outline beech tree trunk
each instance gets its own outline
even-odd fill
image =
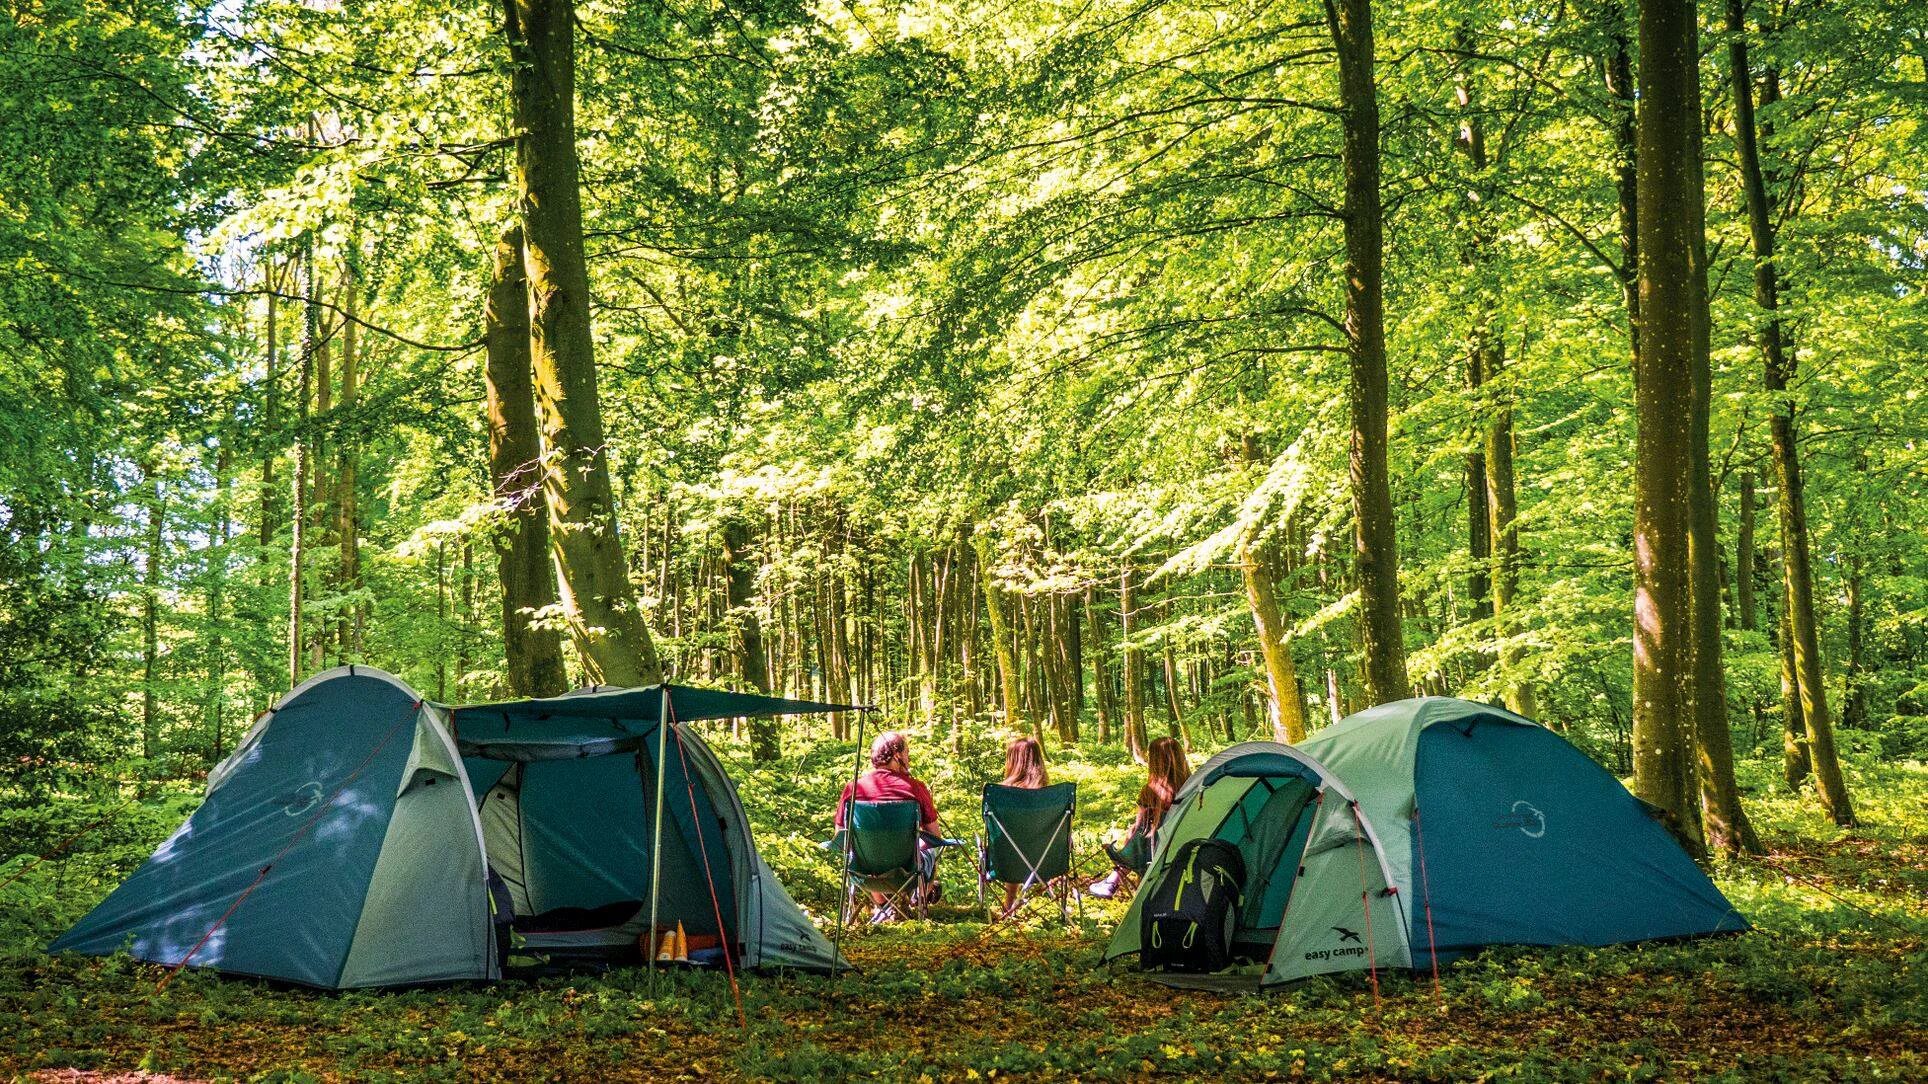
[[[662,681],[662,668],[623,558],[600,407],[583,236],[574,111],[574,17],[572,0],[505,0],[506,33],[512,64],[511,97],[516,135],[516,178],[530,300],[531,345],[537,406],[545,453],[543,481],[551,523],[551,544],[560,574],[562,602],[572,636],[590,683],[624,686],[650,685]]]
[[[749,525],[742,519],[733,517],[724,521],[722,557],[726,567],[728,617],[738,674],[757,692],[768,694],[771,686],[764,662],[761,626],[754,606],[756,567],[751,554]],[[779,759],[782,753],[777,721],[771,717],[752,717],[749,722],[753,761],[768,762]],[[841,700],[846,693],[838,693],[832,698]],[[831,677],[826,666],[826,679]]]
[[[1145,721],[1144,680],[1141,650],[1133,645],[1131,638],[1137,626],[1136,601],[1133,569],[1128,560],[1120,572],[1120,651],[1124,709],[1123,726],[1126,748],[1135,761],[1143,762],[1146,758],[1149,744]]]
[[[141,725],[142,755],[146,765],[143,777],[155,774],[153,762],[159,753],[160,725],[158,686],[158,645],[159,599],[165,539],[165,493],[153,463],[144,463],[141,469],[149,491],[142,577],[142,660]]]
[[[1709,847],[1724,854],[1761,853],[1762,847],[1741,805],[1735,776],[1722,649],[1722,595],[1717,501],[1711,473],[1711,362],[1704,201],[1705,184],[1699,123],[1694,124],[1688,144],[1689,170],[1693,197],[1689,206],[1694,292],[1699,301],[1695,311],[1690,397],[1689,462],[1689,552],[1693,633],[1691,656],[1693,669],[1689,691],[1697,742],[1697,774],[1703,833]],[[1692,85],[1698,120],[1699,84],[1697,66]]]
[[[522,697],[554,696],[569,689],[559,633],[535,627],[535,615],[559,603],[550,549],[539,430],[535,410],[526,282],[523,267],[521,226],[505,228],[496,243],[493,274],[485,311],[485,383],[489,422],[489,463],[493,499],[509,513],[509,524],[491,539],[497,558],[507,682],[510,694]]]
[[[1616,3],[1607,3],[1601,13],[1609,49],[1602,61],[1602,78],[1615,107],[1609,133],[1616,151],[1615,174],[1622,264],[1615,269],[1622,284],[1635,372],[1639,371],[1641,297],[1638,282],[1640,243],[1638,224],[1639,205],[1637,115],[1635,84],[1625,10]]]
[[[1793,404],[1786,394],[1796,358],[1786,348],[1778,301],[1781,276],[1775,257],[1775,224],[1760,153],[1743,8],[1741,0],[1728,0],[1727,13],[1734,96],[1736,140],[1755,262],[1754,297],[1765,318],[1759,332],[1767,388],[1773,400],[1770,431],[1780,490],[1779,504],[1794,672],[1808,738],[1808,754],[1824,808],[1837,824],[1849,827],[1857,822],[1837,754],[1827,702],[1814,601],[1811,553]],[[1778,78],[1771,70],[1766,78],[1766,98],[1778,99]]]
[[[270,292],[266,298],[264,375],[262,408],[265,439],[261,457],[260,505],[258,535],[260,546],[265,547],[271,544],[279,517],[277,494],[274,475],[278,451],[280,353],[278,307],[274,292],[280,288],[271,263],[263,271],[264,285]]]
[[[1374,43],[1370,0],[1326,0],[1326,14],[1338,57],[1341,108],[1347,295],[1345,323],[1350,361],[1348,393],[1351,423],[1349,476],[1354,516],[1354,558],[1359,579],[1364,679],[1369,698],[1377,704],[1410,696],[1399,605],[1397,544],[1388,473],[1387,419],[1388,397],[1382,290],[1383,228],[1380,192],[1380,123],[1374,72]]]
[[[1801,712],[1801,702],[1795,668],[1791,627],[1787,608],[1784,604],[1779,625],[1779,651],[1781,666],[1783,761],[1783,777],[1790,790],[1797,790],[1811,772],[1806,725]]]
[[[304,292],[309,300],[304,307],[304,326],[297,394],[297,427],[294,468],[291,481],[289,619],[289,688],[298,685],[301,679],[305,649],[303,614],[305,595],[304,579],[307,542],[308,496],[310,465],[310,447],[307,427],[316,356],[322,348],[319,307],[316,302],[318,283],[314,270],[313,246],[310,240],[304,255]]]
[[[345,597],[336,623],[340,657],[346,661],[360,658],[362,637],[362,603],[354,597],[360,586],[357,485],[359,428],[356,418],[360,357],[359,329],[353,318],[357,309],[358,288],[352,275],[345,280],[344,308],[350,318],[344,322],[339,407],[342,420],[337,458],[335,513],[338,554],[337,586]]]
[[[1741,472],[1739,482],[1740,491],[1735,572],[1735,595],[1740,629],[1752,631],[1758,628],[1754,586],[1755,564],[1755,487],[1753,470],[1749,469]]]
[[[1488,380],[1486,359],[1495,313],[1483,280],[1483,266],[1493,233],[1481,214],[1487,203],[1481,177],[1488,165],[1483,126],[1478,113],[1473,111],[1473,86],[1464,60],[1456,87],[1458,105],[1463,115],[1458,143],[1467,156],[1471,174],[1468,203],[1477,220],[1468,243],[1462,248],[1461,261],[1468,275],[1474,278],[1480,297],[1467,355],[1467,387],[1476,412],[1485,412],[1483,390]],[[1489,620],[1495,615],[1491,596],[1492,526],[1489,493],[1490,482],[1485,446],[1492,423],[1482,424],[1480,442],[1466,455],[1466,482],[1468,501],[1468,552],[1470,567],[1468,592],[1473,621]],[[1456,45],[1464,57],[1475,51],[1471,32],[1463,27],[1456,37]],[[1482,670],[1492,657],[1482,651],[1475,665]]]
[[[1694,399],[1698,348],[1706,308],[1700,228],[1698,52],[1694,5],[1686,0],[1649,0],[1641,5],[1638,135],[1638,231],[1639,319],[1634,381],[1636,412],[1634,560],[1635,593],[1633,758],[1636,794],[1659,810],[1694,855],[1704,853],[1693,769],[1693,584],[1691,551]]]
[[[1021,726],[1022,711],[1016,659],[1014,655],[1010,633],[1003,609],[1002,592],[996,580],[995,563],[990,541],[980,533],[975,540],[976,562],[983,589],[984,602],[991,629],[991,637],[997,664],[1001,704],[1004,722],[1007,727],[1017,728]]]

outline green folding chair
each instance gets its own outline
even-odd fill
[[[1073,888],[1070,873],[1073,866],[1072,833],[1076,799],[1076,784],[1067,782],[1040,788],[1023,788],[994,783],[984,786],[982,805],[985,833],[979,840],[979,900],[982,904],[988,883],[1020,886],[1011,913],[1025,906],[1028,892],[1036,888],[1060,903],[1061,919],[1068,923]]]
[[[927,877],[919,854],[921,807],[915,800],[875,801],[852,800],[845,805],[844,829],[839,829],[829,846],[842,853],[852,882],[844,904],[843,921],[850,922],[856,913],[856,902],[862,890],[875,891],[887,896],[888,905],[902,914],[914,913],[920,918],[927,917],[926,896]]]

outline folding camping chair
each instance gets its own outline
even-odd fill
[[[1110,898],[1127,899],[1135,893],[1144,874],[1150,865],[1153,832],[1150,828],[1135,827],[1121,844],[1102,843],[1103,849],[1121,875],[1119,879],[1118,889]]]
[[[1072,882],[1072,828],[1076,798],[1076,784],[1064,783],[1038,788],[1022,788],[995,783],[984,786],[982,805],[985,833],[979,840],[979,903],[983,902],[985,886],[991,883],[1020,886],[1010,914],[1024,906],[1026,893],[1037,886],[1060,903],[1061,919],[1068,923]]]
[[[902,914],[914,912],[919,918],[927,917],[927,887],[929,883],[920,855],[920,804],[909,800],[883,801],[852,800],[845,805],[844,829],[839,829],[829,846],[843,855],[846,868],[852,876],[849,893],[844,902],[843,921],[849,922],[854,915],[859,890],[877,891],[887,896],[887,906]]]

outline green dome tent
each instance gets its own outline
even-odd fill
[[[352,665],[312,676],[264,715],[213,773],[202,805],[137,871],[48,950],[104,955],[126,948],[138,959],[338,989],[501,977],[488,874],[493,871],[530,949],[576,954],[632,950],[654,922],[722,938],[734,962],[749,967],[832,968],[837,955],[759,857],[733,784],[701,738],[680,723],[703,719],[855,709],[677,686],[587,690],[553,698],[459,707],[428,703],[400,680],[378,669]]]
[[[1391,703],[1351,716],[1296,747],[1261,741],[1233,746],[1204,763],[1181,790],[1155,841],[1155,856],[1140,892],[1109,943],[1107,961],[1139,951],[1140,907],[1184,840],[1208,836],[1236,844],[1246,862],[1247,878],[1234,947],[1263,970],[1180,981],[1225,987],[1280,983],[1328,972],[1393,967],[1423,969],[1486,945],[1610,944],[1743,930],[1747,924],[1659,822],[1613,776],[1552,731],[1503,709],[1440,696]]]

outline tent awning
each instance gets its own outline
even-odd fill
[[[654,732],[667,690],[671,717],[680,722],[737,717],[850,712],[870,709],[854,705],[813,702],[668,684],[639,688],[590,688],[557,696],[448,707],[458,738],[466,753],[487,746],[500,759],[542,759],[548,756],[581,756],[633,747],[633,740]],[[515,746],[544,747],[546,754],[531,748],[522,756],[508,755]]]

